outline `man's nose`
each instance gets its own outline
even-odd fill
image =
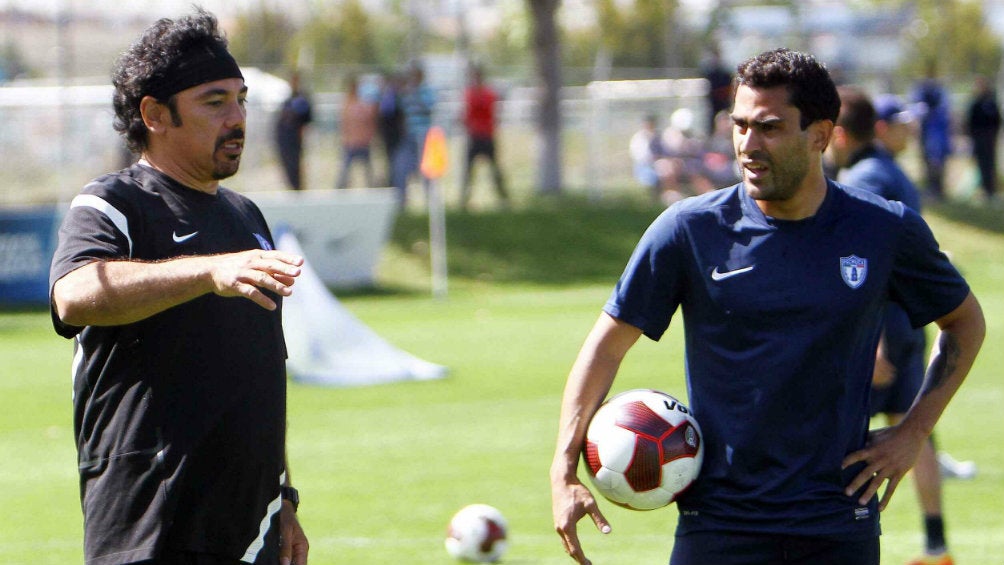
[[[235,101],[228,105],[228,110],[226,117],[225,126],[232,128],[242,126],[246,120],[247,111],[244,104],[238,101]]]

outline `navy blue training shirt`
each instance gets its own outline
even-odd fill
[[[701,530],[777,533],[850,539],[876,535],[879,531],[876,499],[863,507],[842,492],[864,464],[841,471],[842,458],[865,445],[869,422],[868,397],[884,304],[890,299],[902,305],[913,325],[920,327],[955,310],[969,293],[969,287],[940,250],[927,224],[913,211],[869,193],[829,182],[827,196],[814,216],[797,222],[767,218],[740,184],[676,203],[647,229],[604,309],[608,314],[635,326],[658,341],[678,307],[683,311],[689,403],[702,429],[707,450],[699,479],[679,500],[678,534]]]

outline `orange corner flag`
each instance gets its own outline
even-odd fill
[[[438,126],[432,126],[428,131],[425,141],[420,166],[421,173],[427,178],[433,180],[437,180],[445,174],[447,169],[447,147],[445,134],[442,128]]]

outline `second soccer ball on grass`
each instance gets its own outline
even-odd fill
[[[445,544],[448,553],[454,558],[462,561],[480,563],[497,562],[507,550],[507,522],[499,510],[487,504],[472,504],[462,508],[452,518],[449,524]]]

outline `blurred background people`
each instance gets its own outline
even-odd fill
[[[950,101],[947,91],[938,79],[936,65],[932,62],[927,65],[926,77],[917,84],[913,94],[913,99],[918,109],[920,125],[920,149],[925,172],[927,195],[936,200],[942,200],[945,196],[944,181],[945,169],[948,158],[952,154]]]
[[[655,114],[645,115],[640,129],[633,134],[628,146],[635,179],[650,190],[654,201],[668,205],[687,196],[706,192],[734,184],[739,181],[732,141],[732,119],[727,111],[720,111],[716,116],[714,133],[705,139],[694,132],[694,112],[688,108],[679,108],[671,114],[669,126],[659,132],[659,119]]]
[[[348,188],[351,169],[353,162],[358,162],[364,169],[366,187],[375,187],[371,157],[371,145],[377,129],[377,104],[361,98],[358,77],[351,74],[347,79],[344,103],[341,111],[340,132],[343,159],[340,173],[337,182],[337,188]]]
[[[301,89],[301,81],[299,72],[294,70],[289,77],[290,95],[282,104],[278,113],[275,128],[275,141],[286,179],[290,188],[300,190],[304,188],[302,175],[303,139],[306,126],[312,121],[312,106],[309,98]]]
[[[1000,131],[1002,119],[995,92],[986,78],[978,75],[974,80],[974,90],[967,116],[967,133],[972,143],[972,154],[978,168],[981,187],[988,202],[1000,203],[996,196],[997,174],[997,139]]]
[[[913,115],[907,108],[903,101],[898,96],[891,94],[885,94],[875,97],[874,104],[876,117],[874,129],[876,141],[894,156],[901,154],[909,146],[909,142],[915,134],[916,122]]]
[[[905,151],[914,135],[916,127],[916,121],[913,115],[900,97],[892,94],[884,94],[876,97],[874,103],[876,116],[875,125],[875,142],[891,153],[895,157]],[[960,479],[966,480],[974,478],[977,472],[977,464],[971,460],[959,461],[945,451],[940,451],[936,454],[939,472],[941,478]]]
[[[636,180],[649,189],[654,201],[659,201],[662,190],[662,183],[657,170],[657,162],[665,156],[665,150],[662,144],[662,137],[658,129],[659,123],[658,117],[652,113],[643,117],[641,128],[633,134],[629,142],[629,154],[632,160],[633,172]]]
[[[462,184],[460,205],[465,211],[469,204],[474,161],[478,156],[486,158],[491,166],[492,176],[496,192],[501,203],[507,207],[510,202],[509,195],[505,185],[505,180],[498,161],[495,137],[497,123],[496,116],[497,93],[485,83],[482,68],[476,65],[471,68],[470,83],[464,93],[465,108],[463,121],[467,134],[468,143]]]
[[[377,128],[383,145],[386,162],[385,177],[382,184],[390,187],[394,182],[394,166],[404,133],[404,114],[401,106],[400,93],[402,86],[402,78],[399,74],[392,72],[386,72],[382,77],[382,81],[378,97]]]
[[[732,137],[732,130],[733,122],[728,109],[719,111],[715,116],[714,128],[711,136],[705,141],[702,161],[705,175],[715,188],[721,188],[740,182],[738,166],[735,159]]]
[[[433,114],[436,101],[436,95],[433,89],[426,83],[424,69],[420,63],[414,61],[410,66],[408,77],[400,96],[404,125],[404,133],[400,147],[395,156],[394,176],[393,183],[399,194],[399,203],[402,208],[406,205],[408,181],[412,175],[419,172],[419,166],[426,136],[432,124]]]
[[[841,169],[838,179],[842,183],[874,193],[886,199],[899,201],[918,212],[922,211],[920,193],[896,162],[893,154],[875,138],[876,111],[866,94],[859,88],[844,86],[839,88],[841,107],[828,150],[831,157]],[[877,351],[872,383],[870,411],[872,417],[883,413],[888,426],[895,426],[902,421],[923,386],[926,372],[927,343],[923,328],[914,328],[902,307],[890,301],[885,307],[881,337]],[[948,551],[943,512],[941,479],[933,433],[918,454],[912,473],[923,518],[925,537],[924,554],[909,565],[952,565],[953,561]],[[883,109],[886,113],[897,108],[886,102]],[[900,111],[886,116],[895,120]]]
[[[704,145],[694,130],[695,113],[688,108],[678,108],[671,114],[669,124],[663,131],[661,143],[664,150],[664,161],[660,163],[658,169],[662,182],[662,202],[668,205],[686,196],[708,192],[715,188],[704,171]]]
[[[729,110],[732,102],[733,74],[723,63],[718,49],[713,47],[701,67],[701,74],[709,83],[707,98],[709,117],[706,133],[710,136],[714,135],[715,127],[715,118],[719,112]]]

